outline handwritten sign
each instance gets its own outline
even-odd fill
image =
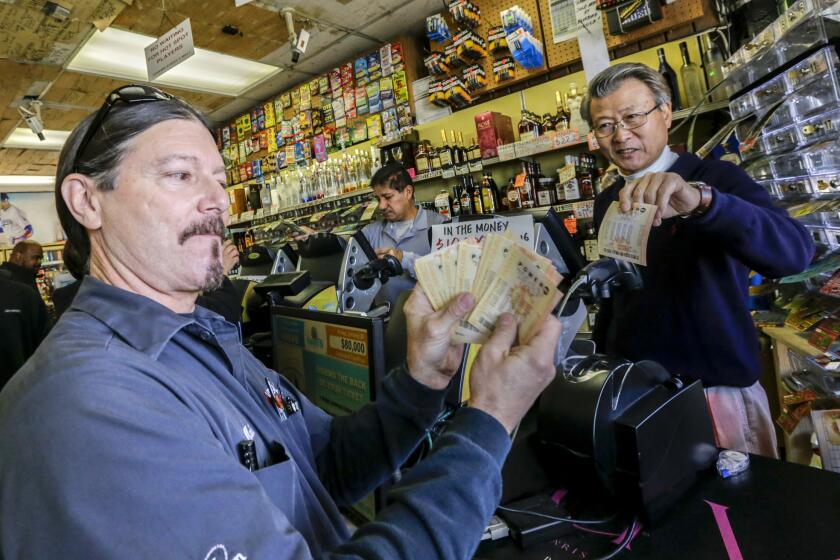
[[[188,18],[145,48],[145,53],[148,77],[148,81],[153,81],[172,68],[191,57],[195,52],[190,22]]]
[[[597,9],[595,0],[574,0],[576,18],[581,28],[576,35],[587,82],[593,80],[598,73],[609,66],[610,60],[604,33],[602,15]]]
[[[453,245],[462,240],[473,238],[481,242],[485,236],[492,233],[497,234],[502,234],[509,229],[515,233],[525,246],[534,250],[534,221],[531,215],[514,216],[436,225],[432,225],[432,251]]]

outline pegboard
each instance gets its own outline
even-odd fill
[[[713,9],[710,4],[709,0],[678,0],[673,3],[662,7],[662,19],[625,34],[617,35],[611,35],[608,30],[606,13],[602,11],[602,20],[608,49],[612,50],[633,43],[641,41],[652,36],[665,33],[671,30],[705,18],[706,27],[714,24]],[[580,59],[580,53],[577,40],[573,39],[555,44],[553,40],[549,0],[539,0],[543,36],[547,38],[544,42],[549,67],[553,68],[566,65]]]
[[[497,84],[494,77],[492,69],[493,60],[502,56],[489,55],[477,63],[484,69],[488,84],[486,88],[470,93],[475,99],[483,94],[491,92],[497,89],[505,88],[522,81],[547,72],[547,66],[530,70],[525,69],[518,64],[515,65],[514,78]],[[473,4],[479,7],[481,12],[481,21],[475,32],[486,41],[489,29],[501,25],[501,18],[500,13],[514,5],[508,0],[472,0]],[[540,24],[540,14],[537,0],[516,0],[516,4],[530,15],[534,28],[535,37],[541,41],[545,48],[545,40],[542,26]],[[448,9],[438,13],[444,13],[450,30],[454,36],[459,30]],[[444,48],[452,42],[431,42],[432,51],[443,52]],[[463,66],[449,74],[462,77]]]

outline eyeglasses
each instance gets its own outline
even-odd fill
[[[616,122],[604,122],[598,125],[594,129],[594,133],[596,137],[605,137],[610,136],[615,133],[616,129],[620,127],[626,130],[630,130],[638,128],[646,124],[649,114],[660,108],[661,104],[658,104],[650,110],[646,112],[633,113],[625,116],[620,120]]]
[[[99,131],[107,115],[116,104],[120,102],[129,104],[170,100],[174,97],[154,87],[132,84],[118,88],[109,93],[105,102],[96,114],[82,139],[76,152],[73,168],[74,172],[78,172],[78,165],[88,145]]]

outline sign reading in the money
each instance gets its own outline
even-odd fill
[[[482,242],[487,235],[494,234],[502,234],[509,230],[520,240],[522,244],[531,249],[534,249],[534,221],[532,216],[528,215],[499,218],[495,218],[448,224],[441,224],[432,226],[432,250],[438,250],[456,244],[461,240],[472,239]]]

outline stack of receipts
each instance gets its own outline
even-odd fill
[[[507,312],[514,314],[519,321],[519,340],[523,345],[531,339],[545,318],[560,301],[562,294],[557,287],[562,279],[550,260],[521,245],[513,236],[489,234],[481,243],[474,240],[465,240],[415,260],[416,277],[435,310],[443,309],[452,298],[463,292],[470,292],[477,302],[471,313],[456,327],[453,340],[459,343],[483,343],[489,338],[500,315]]]

